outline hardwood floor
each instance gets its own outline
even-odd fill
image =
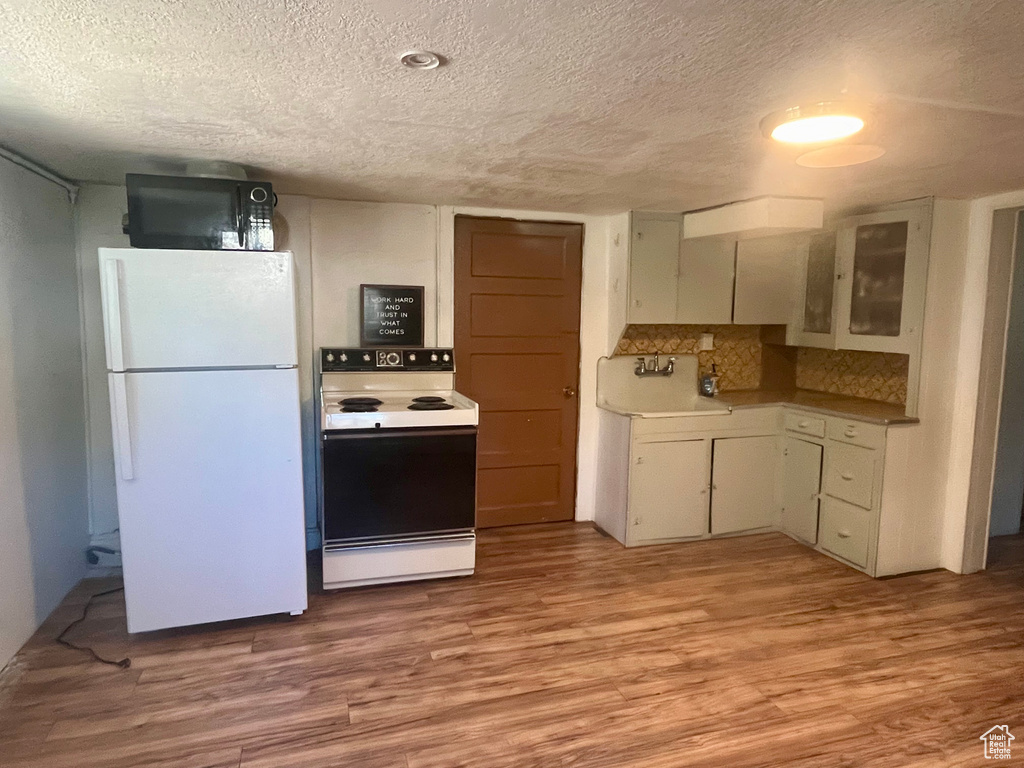
[[[131,655],[131,669],[110,668],[52,642],[58,631],[79,613],[88,594],[110,586],[110,581],[85,582],[67,599],[0,678],[0,764],[6,768],[324,768],[338,766],[385,768],[572,766],[641,766],[645,768],[777,766],[925,767],[986,765],[979,736],[994,724],[1006,724],[1024,743],[1024,537],[1007,537],[993,544],[992,570],[963,578],[942,571],[877,582],[776,534],[628,550],[583,524],[484,531],[476,577],[312,596],[307,614],[127,637],[120,594],[104,598],[71,638],[112,657]]]

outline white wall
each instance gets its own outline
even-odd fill
[[[969,214],[969,202],[938,199],[934,202],[923,330],[918,409],[921,424],[914,428],[908,455],[912,469],[908,474],[909,489],[907,497],[934,511],[934,525],[925,530],[915,530],[916,537],[927,539],[927,546],[921,546],[919,551],[931,553],[921,561],[932,567],[942,562],[942,542],[945,523],[946,487],[945,480],[949,472],[952,448],[958,439],[953,427],[956,368],[958,364],[958,324],[962,303],[962,294]]]
[[[1009,312],[1007,327],[1001,404],[999,410],[999,424],[991,507],[990,536],[1015,534],[1020,532],[1022,501],[1024,497],[1024,231],[1018,226],[1018,236],[1014,253]]]
[[[128,211],[124,187],[100,185],[85,185],[81,188],[75,210],[75,235],[80,285],[80,301],[84,341],[83,345],[87,427],[89,528],[93,544],[119,549],[119,545],[110,410],[107,384],[97,248],[102,247],[128,247],[128,237],[121,232],[122,216]],[[119,558],[104,558],[103,563],[119,563]]]
[[[360,284],[424,285],[424,343],[427,347],[436,343],[437,229],[437,207],[424,205],[367,203],[313,199],[311,203],[311,238],[313,258],[313,346],[359,346]]]
[[[88,531],[81,341],[72,210],[64,190],[8,162],[0,160],[0,530],[0,668],[6,663],[84,574]]]
[[[579,222],[584,224],[577,508],[578,520],[593,519],[598,439],[598,410],[596,406],[596,360],[612,352],[624,324],[625,302],[613,298],[626,289],[625,277],[628,216],[600,217],[546,212],[341,201],[281,195],[275,219],[279,248],[294,251],[299,274],[300,350],[305,454],[308,545],[316,546],[316,481],[314,472],[318,425],[313,386],[315,351],[320,347],[359,344],[359,284],[364,283],[423,285],[425,289],[424,343],[451,346],[453,337],[454,214]],[[99,245],[128,245],[119,227],[125,207],[124,188],[89,184],[83,189],[77,219],[78,252],[83,274],[82,299],[86,330],[92,526],[94,541],[116,547],[117,518],[96,254]]]

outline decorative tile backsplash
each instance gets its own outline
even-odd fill
[[[760,326],[726,325],[628,325],[617,346],[615,355],[697,354],[701,372],[708,371],[714,362],[719,368],[721,390],[756,389],[762,385],[763,350]],[[905,355],[845,350],[830,350],[801,347],[796,352],[795,384],[799,388],[863,398],[901,405],[906,403],[910,359]],[[713,332],[715,350],[702,352],[697,350],[701,333]]]
[[[864,398],[901,405],[906,403],[908,382],[909,356],[898,354],[845,350],[831,350],[801,347],[797,356],[796,384],[800,388]]]
[[[712,363],[716,363],[720,376],[719,384],[722,390],[755,389],[761,384],[762,348],[760,338],[760,326],[724,325],[628,325],[618,344],[615,355],[649,355],[655,352],[666,354],[697,354],[701,373],[709,371]],[[699,338],[703,332],[713,333],[715,349],[711,351],[698,351]]]

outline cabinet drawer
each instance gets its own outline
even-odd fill
[[[784,418],[784,428],[787,430],[817,437],[824,437],[826,429],[824,418],[815,417],[799,412],[793,412],[786,410]]]
[[[845,445],[832,442],[827,447],[825,490],[827,494],[868,509],[873,506],[873,491],[876,457],[874,450],[851,445]]]
[[[819,533],[819,543],[822,548],[842,558],[863,568],[868,568],[872,513],[838,500],[826,497],[822,503]]]
[[[869,448],[883,448],[885,441],[885,426],[870,424],[853,420],[829,419],[827,429],[829,438],[837,441]]]

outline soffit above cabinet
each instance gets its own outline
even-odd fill
[[[764,197],[727,204],[714,208],[683,214],[683,239],[708,238],[738,240],[772,236],[798,232],[819,230],[823,227],[824,213],[823,201],[819,199],[799,198]]]

